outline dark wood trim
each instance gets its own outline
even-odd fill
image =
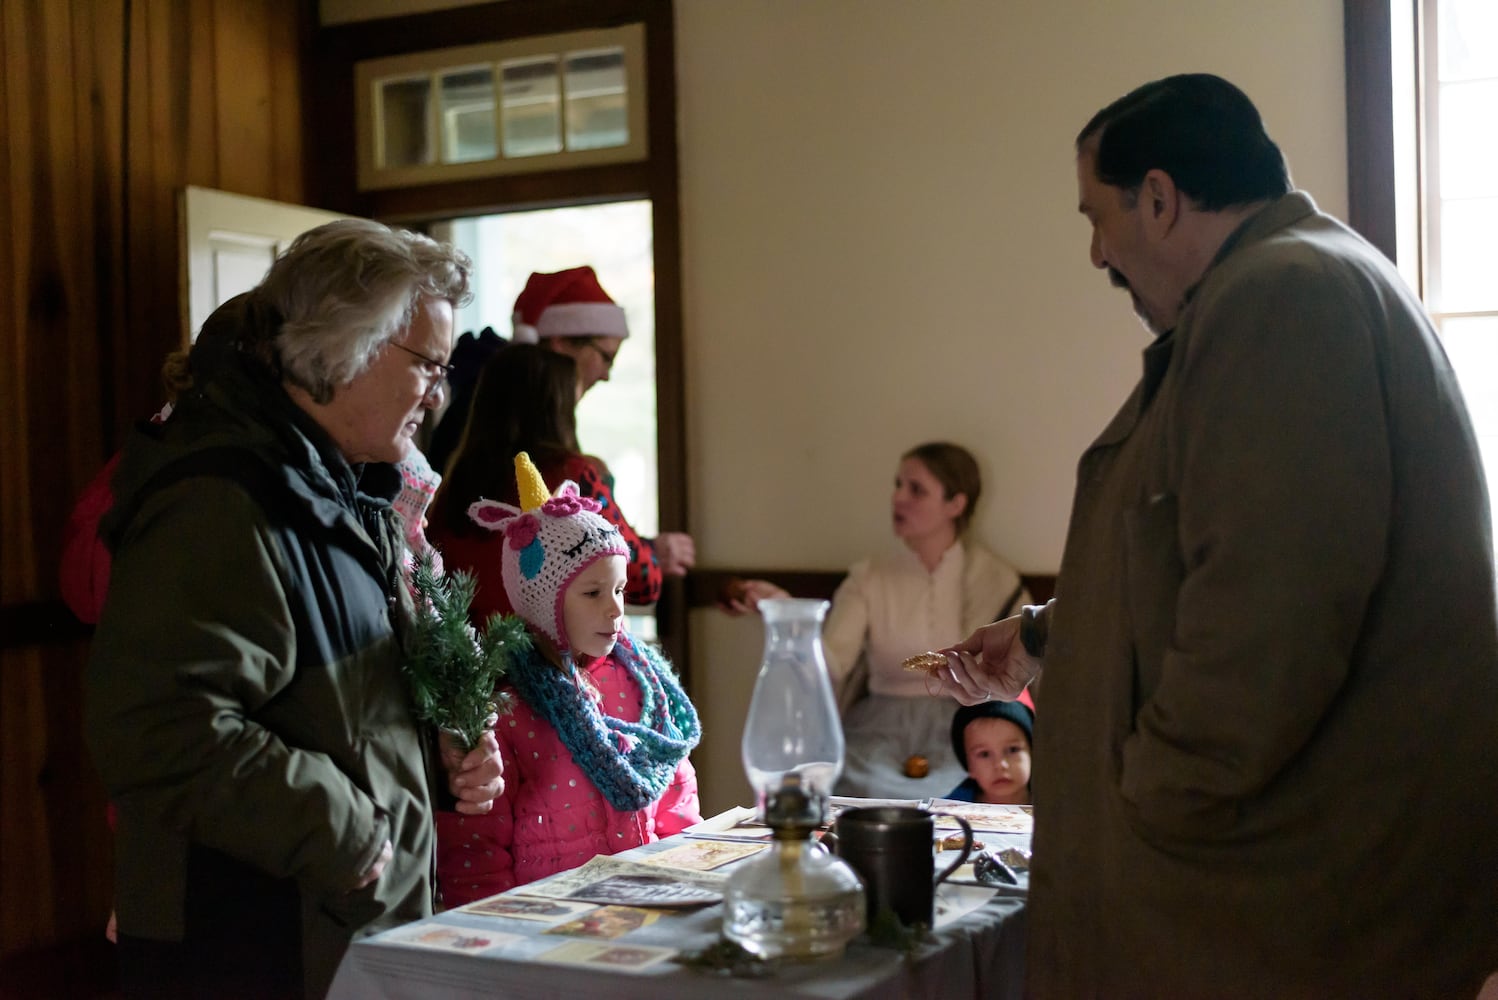
[[[81,622],[61,600],[39,600],[0,606],[0,649],[10,649],[47,644],[87,640],[93,635],[93,628]]]
[[[357,197],[358,214],[392,223],[447,217],[493,214],[521,207],[530,210],[648,198],[655,186],[652,167],[648,162],[633,163],[516,174],[364,192]]]
[[[660,6],[670,6],[661,0],[498,0],[488,3],[475,4],[389,18],[326,26],[324,32],[337,35],[360,60],[514,38],[616,27],[628,23],[650,22]]]
[[[846,575],[844,570],[790,570],[766,568],[745,568],[723,569],[695,569],[686,579],[686,597],[688,605],[692,609],[717,607],[729,584],[742,579],[761,579],[776,584],[797,597],[830,599]],[[1057,577],[1053,574],[1021,574],[1021,579],[1034,601],[1043,602],[1054,596]]]
[[[1397,243],[1393,117],[1392,50],[1392,25],[1389,0],[1344,0],[1348,181],[1348,223],[1393,261],[1397,257]]]

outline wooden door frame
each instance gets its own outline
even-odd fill
[[[1393,261],[1397,248],[1393,100],[1392,33],[1391,7],[1388,0],[1344,0],[1344,29],[1346,85],[1348,179],[1348,223]],[[1419,0],[1410,0],[1410,17],[1418,16]]]
[[[671,0],[505,0],[428,13],[317,29],[306,74],[310,205],[396,223],[643,198],[651,201],[655,284],[655,333],[660,524],[664,530],[688,530],[690,509],[687,485],[680,218],[673,6]],[[648,160],[643,162],[508,175],[365,192],[357,191],[354,64],[361,60],[540,35],[616,27],[634,22],[645,26]],[[656,610],[663,644],[689,684],[686,590],[680,580],[667,580]]]

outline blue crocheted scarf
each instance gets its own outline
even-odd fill
[[[623,633],[610,657],[626,668],[642,690],[641,720],[633,723],[606,715],[589,691],[570,654],[565,655],[562,670],[533,652],[511,666],[506,676],[521,698],[553,726],[568,751],[613,808],[623,811],[636,811],[659,799],[671,783],[679,765],[701,739],[701,725],[696,712],[665,660],[647,644],[637,647],[630,636]]]

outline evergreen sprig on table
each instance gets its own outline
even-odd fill
[[[468,623],[468,612],[477,586],[472,575],[461,570],[438,576],[429,557],[418,562],[411,577],[416,599],[416,618],[406,656],[406,671],[417,718],[449,732],[464,751],[473,748],[500,712],[509,712],[509,696],[495,691],[513,658],[529,650],[532,642],[523,620],[513,615],[492,614],[480,636]]]

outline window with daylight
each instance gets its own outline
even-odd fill
[[[1423,118],[1423,225],[1421,229],[1422,294],[1458,376],[1482,446],[1491,497],[1498,498],[1498,278],[1498,247],[1491,235],[1498,230],[1498,99],[1498,4],[1491,0],[1425,0],[1420,25],[1422,37],[1419,107]]]
[[[572,32],[359,61],[355,66],[357,127],[359,136],[358,187],[369,190],[488,176],[644,160],[646,156],[643,25],[635,24],[613,29]]]

